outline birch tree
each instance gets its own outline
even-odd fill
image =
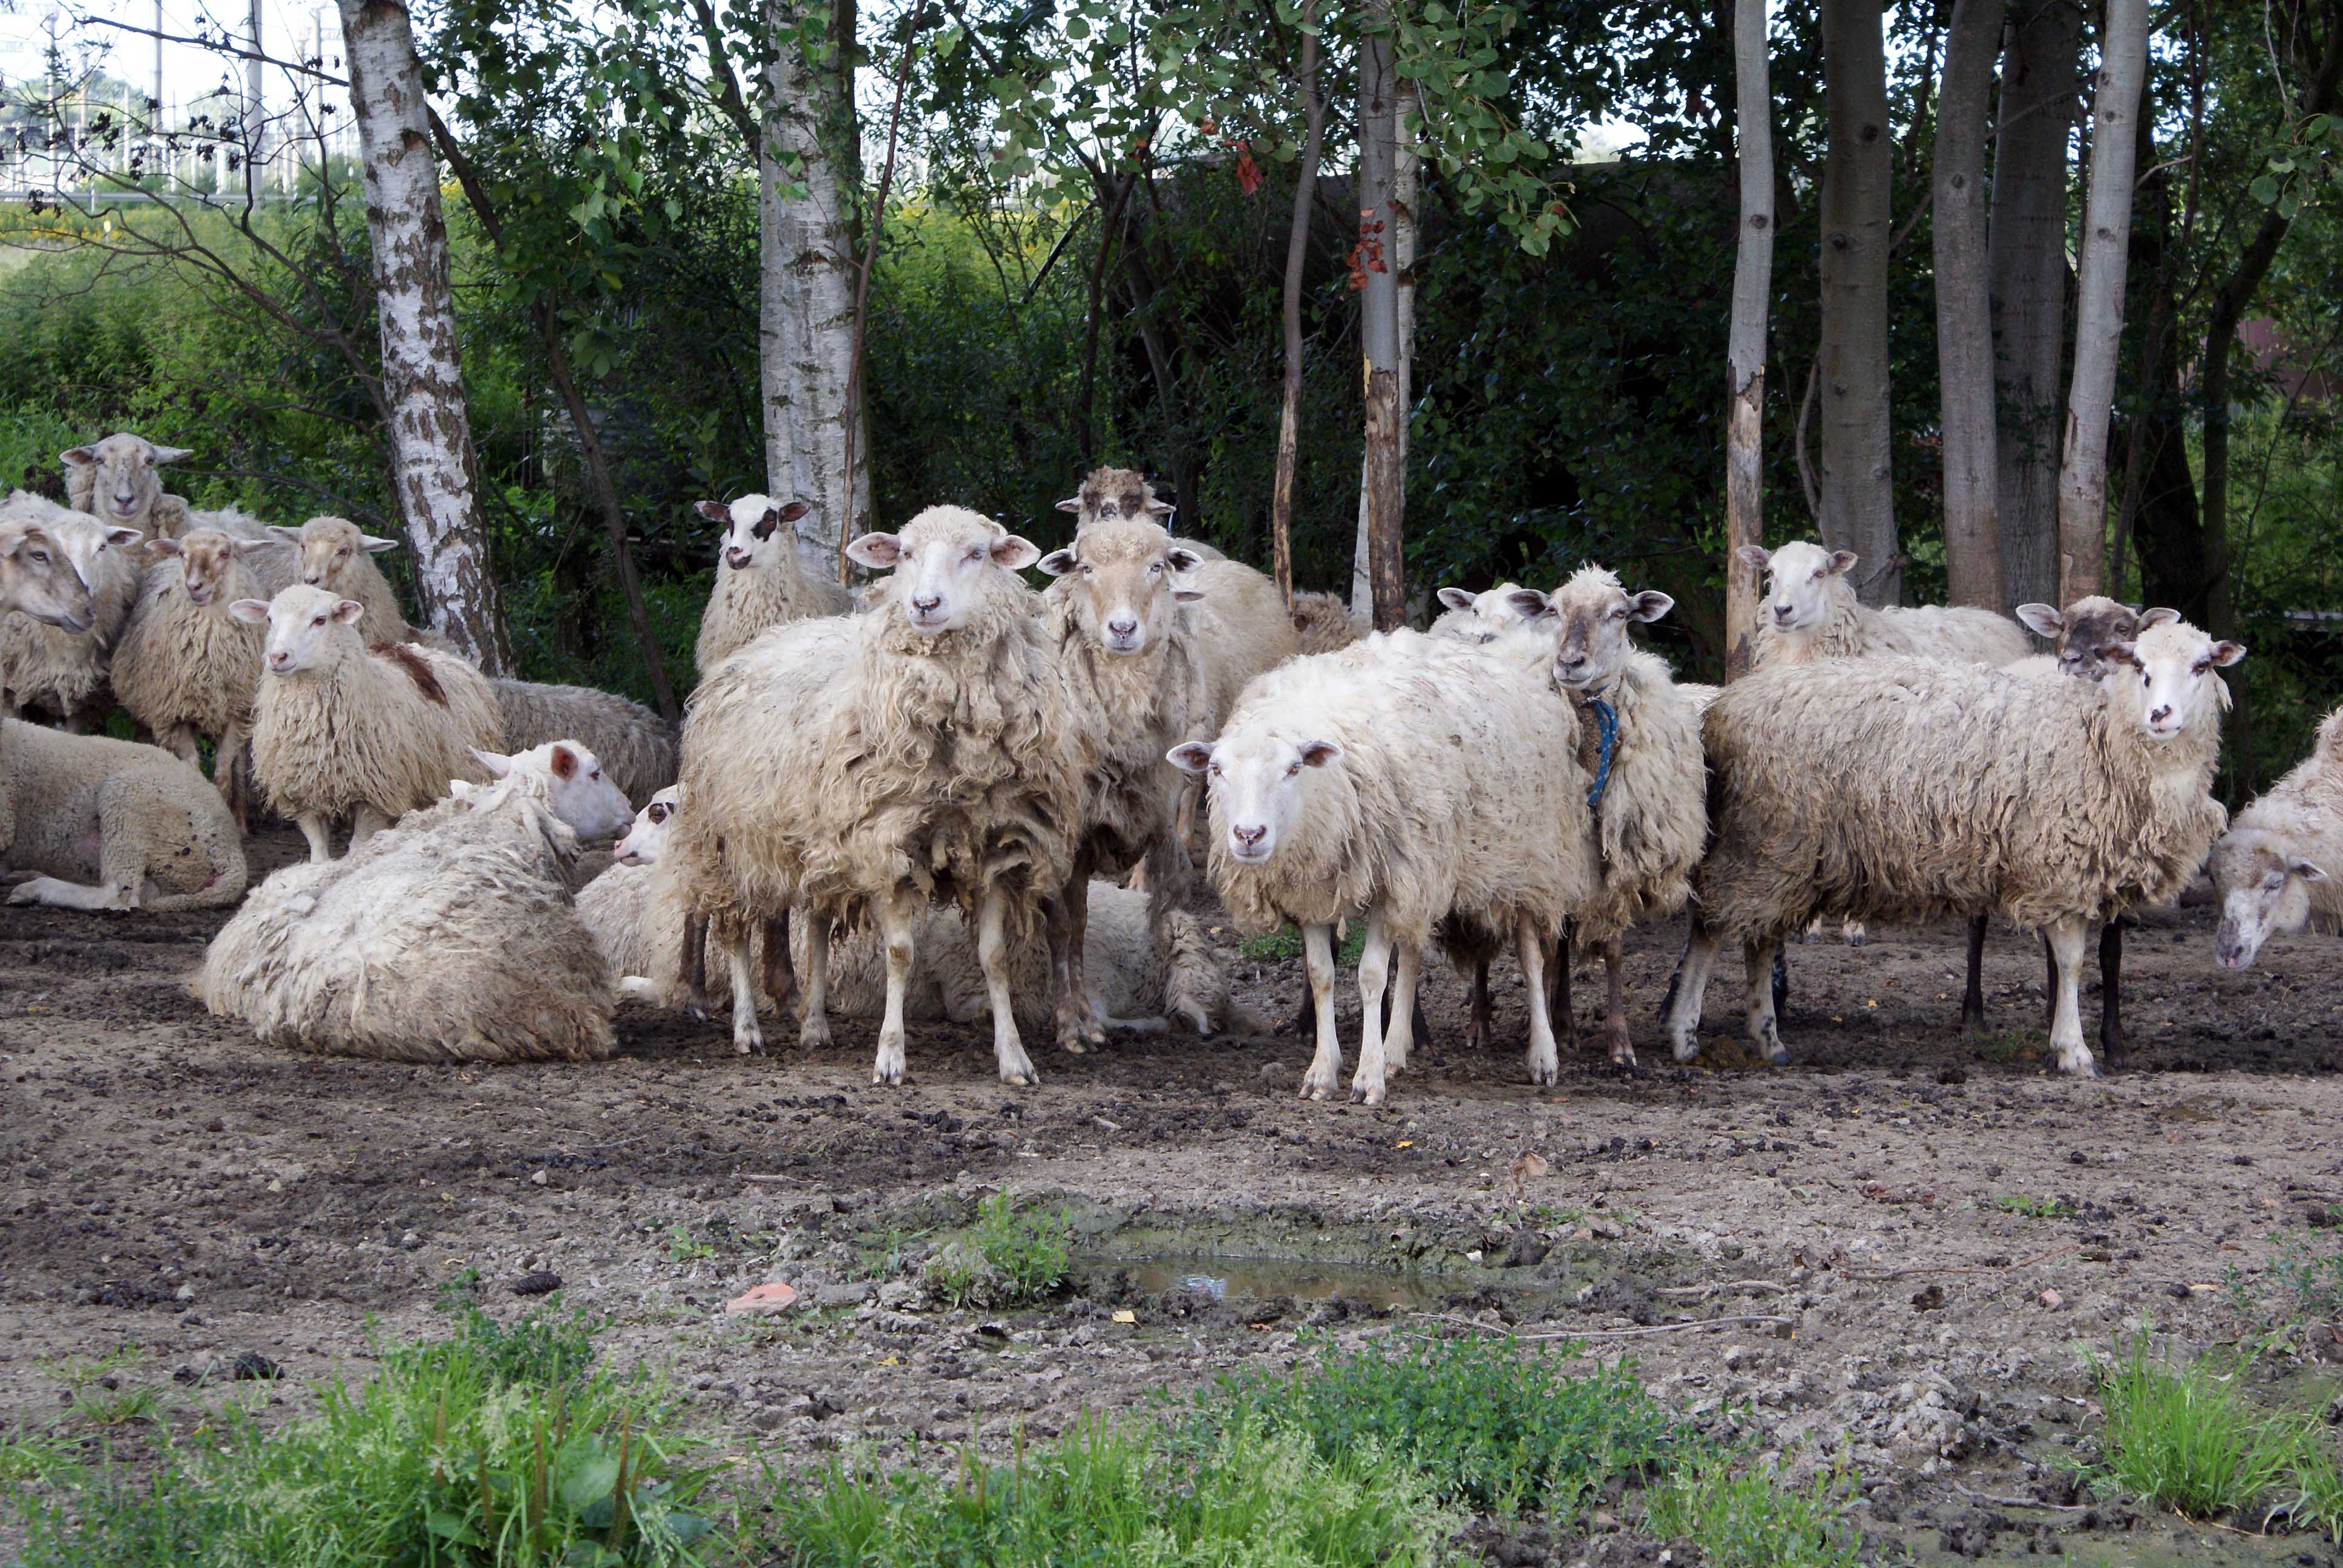
[[[1297,85],[1303,100],[1304,138],[1298,166],[1282,285],[1282,324],[1284,361],[1279,434],[1273,483],[1272,520],[1273,575],[1282,597],[1290,608],[1293,590],[1292,541],[1292,495],[1298,460],[1299,408],[1304,372],[1302,301],[1310,229],[1322,157],[1326,104],[1319,85],[1320,41],[1314,0],[1304,0],[1300,17],[1302,38]]]
[[[1828,120],[1827,157],[1820,200],[1823,237],[1820,264],[1821,346],[1820,529],[1828,546],[1854,550],[1861,558],[1856,588],[1864,602],[1875,606],[1896,603],[1902,583],[1893,508],[1886,296],[1893,145],[1888,129],[1881,0],[1823,0],[1821,15]]]
[[[1420,99],[1403,78],[1397,88],[1397,106],[1393,124],[1393,196],[1385,230],[1384,261],[1393,269],[1397,320],[1397,457],[1400,507],[1404,509],[1409,413],[1413,404],[1412,355],[1415,324],[1416,201],[1421,154],[1413,130],[1420,115]],[[1373,457],[1371,451],[1363,457],[1353,589],[1353,618],[1363,624],[1373,619],[1370,517]]]
[[[1762,423],[1774,235],[1774,168],[1765,0],[1735,0],[1734,24],[1737,110],[1740,213],[1728,341],[1728,402],[1726,422],[1726,638],[1728,679],[1748,671],[1759,598],[1759,569],[1740,552],[1763,541]]]
[[[1393,42],[1387,26],[1376,25],[1362,39],[1358,89],[1358,265],[1363,274],[1362,329],[1365,382],[1365,459],[1373,622],[1377,630],[1393,629],[1405,622],[1402,535],[1404,473],[1402,449],[1401,330],[1396,259],[1390,252],[1393,221],[1397,210],[1396,168],[1399,110]],[[1377,22],[1389,21],[1387,0],[1376,12]]]
[[[1932,183],[1934,266],[1942,414],[1943,523],[1949,598],[1953,604],[2004,609],[1997,503],[1995,360],[1991,328],[1985,159],[1995,65],[2001,48],[2005,0],[1956,0],[1950,20],[1938,99]]]
[[[488,674],[508,673],[510,654],[481,510],[449,280],[447,241],[422,75],[409,12],[395,0],[338,0],[363,168],[395,482],[420,608],[429,627]]]

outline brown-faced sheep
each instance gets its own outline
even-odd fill
[[[1297,636],[1299,655],[1306,656],[1335,651],[1359,641],[1365,633],[1352,618],[1346,606],[1338,596],[1323,591],[1296,592],[1292,597],[1290,608]]]
[[[300,583],[362,605],[359,634],[367,643],[436,643],[437,639],[407,623],[393,587],[371,558],[399,548],[399,541],[367,535],[348,519],[329,515],[311,518],[298,528],[273,528],[270,532],[297,551],[296,577]]]

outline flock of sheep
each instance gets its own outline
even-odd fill
[[[10,900],[109,910],[242,905],[209,948],[197,989],[208,1007],[289,1048],[425,1060],[586,1060],[608,1053],[619,996],[703,1010],[720,971],[738,1050],[760,1047],[759,1005],[795,1012],[807,1043],[827,1042],[830,1010],[879,1019],[874,1082],[901,1081],[909,1021],[990,1016],[1001,1079],[1035,1083],[1030,1031],[1078,1053],[1121,1028],[1253,1029],[1187,902],[1202,802],[1210,884],[1242,928],[1300,927],[1317,1044],[1302,1091],[1321,1100],[1342,1088],[1332,990],[1337,929],[1363,922],[1354,1099],[1378,1104],[1411,1053],[1419,965],[1433,947],[1474,973],[1473,1039],[1490,1036],[1489,962],[1509,948],[1526,982],[1530,1081],[1552,1083],[1571,1028],[1570,945],[1605,959],[1603,1040],[1613,1061],[1634,1064],[1620,952],[1628,929],[1692,909],[1689,942],[1664,1011],[1675,1056],[1689,1060],[1718,948],[1741,943],[1752,1048],[1781,1062],[1779,943],[1817,921],[1971,920],[1967,1021],[1982,1019],[1976,961],[1990,916],[2041,930],[2050,963],[2051,1039],[2064,1071],[2088,1077],[2077,975],[2096,930],[2106,990],[2101,1050],[2118,1060],[2121,922],[2210,869],[2225,901],[2217,958],[2242,968],[2268,936],[2343,916],[2322,868],[2343,834],[2343,713],[2303,765],[2230,824],[2209,793],[2236,643],[2104,599],[2018,612],[1862,607],[1846,578],[1855,558],[1802,542],[1751,558],[1768,576],[1751,675],[1721,690],[1682,682],[1629,635],[1673,606],[1590,565],[1555,589],[1443,590],[1433,627],[1363,637],[1331,595],[1281,596],[1261,573],[1166,530],[1167,508],[1135,472],[1098,469],[1071,499],[1073,543],[1048,555],[982,515],[945,505],[847,548],[875,576],[858,596],[800,570],[791,526],[805,507],[753,496],[699,508],[725,536],[698,649],[702,678],[679,736],[641,707],[591,689],[490,679],[407,622],[371,555],[394,547],[332,517],[291,530],[166,495],[158,468],[186,455],[124,433],[65,453],[70,509],[20,491],[0,504],[0,860],[17,881]],[[302,828],[311,856],[248,890],[241,840],[256,800]],[[156,746],[78,734],[120,707]],[[583,846],[617,837],[617,864],[576,888]]]

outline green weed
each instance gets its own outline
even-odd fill
[[[161,1392],[153,1387],[135,1384],[112,1390],[95,1385],[85,1388],[73,1398],[70,1409],[75,1420],[88,1426],[121,1427],[155,1422],[160,1418],[163,1403]]]
[[[679,1222],[670,1225],[668,1235],[667,1255],[669,1262],[685,1263],[713,1257],[717,1250],[712,1244],[696,1240],[688,1225]]]
[[[2106,1478],[2144,1503],[2202,1519],[2246,1507],[2273,1491],[2294,1470],[2298,1458],[2301,1424],[2266,1417],[2248,1403],[2237,1371],[2224,1376],[2204,1360],[2153,1356],[2145,1330],[2093,1366],[2106,1418]]]
[[[2269,1266],[2268,1274],[2289,1299],[2294,1317],[2319,1324],[2343,1322],[2343,1251],[2315,1254],[2300,1238],[2285,1238]]]
[[[51,1481],[72,1473],[77,1465],[77,1444],[51,1432],[28,1432],[20,1426],[15,1432],[0,1439],[0,1484],[13,1485],[39,1481]]]
[[[1019,1212],[1009,1194],[1001,1191],[980,1203],[977,1224],[935,1251],[922,1269],[922,1280],[931,1293],[955,1306],[1010,1306],[1048,1299],[1064,1284],[1071,1255],[1070,1227],[1061,1211]]]
[[[1713,1568],[1857,1568],[1861,1536],[1845,1517],[1855,1495],[1855,1477],[1842,1468],[1819,1476],[1802,1489],[1787,1487],[1776,1473],[1719,1452],[1674,1470],[1647,1495],[1647,1528],[1664,1539],[1690,1539],[1700,1547],[1703,1563]]]
[[[2044,1219],[2072,1218],[2076,1211],[2066,1200],[2052,1198],[2037,1198],[2018,1194],[1998,1194],[1990,1199],[1991,1207],[2002,1211],[2028,1218]]]
[[[76,1392],[139,1364],[145,1358],[145,1349],[134,1342],[126,1342],[98,1357],[70,1355],[41,1362],[43,1369],[49,1375],[65,1382]]]
[[[1299,928],[1289,923],[1268,934],[1243,938],[1239,944],[1240,952],[1246,960],[1258,963],[1276,963],[1301,960],[1304,955],[1304,944]],[[1337,968],[1354,968],[1363,950],[1365,933],[1365,923],[1354,920],[1336,950]]]

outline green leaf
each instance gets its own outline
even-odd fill
[[[434,1512],[427,1514],[426,1526],[429,1533],[460,1545],[478,1547],[486,1544],[464,1517],[447,1513]]]
[[[2269,175],[2264,174],[2256,177],[2249,186],[2249,193],[2254,200],[2265,206],[2276,204],[2279,194],[2276,179]]]

